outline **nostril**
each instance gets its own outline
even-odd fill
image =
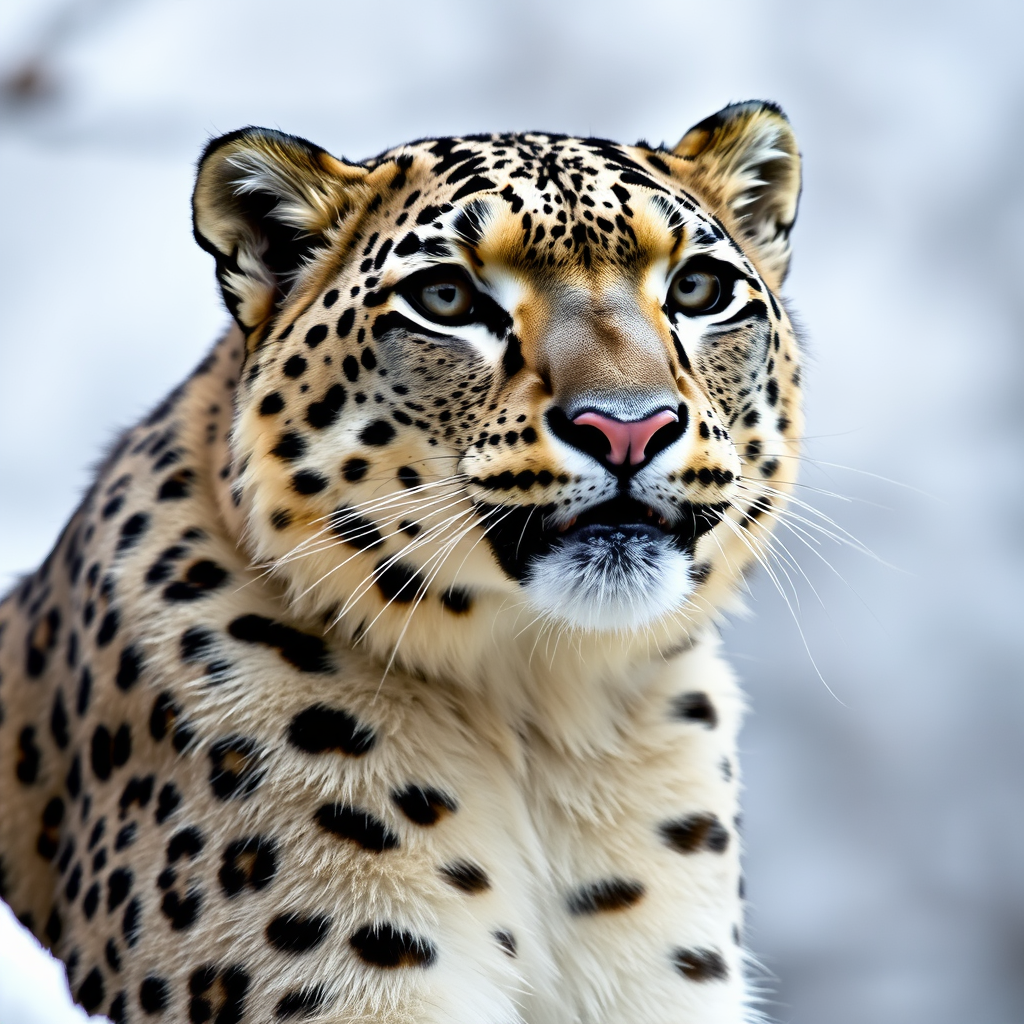
[[[575,417],[572,422],[575,426],[594,427],[606,437],[610,446],[606,459],[613,465],[624,465],[628,457],[630,465],[637,466],[645,460],[647,445],[660,430],[679,421],[677,413],[671,410],[662,410],[639,421],[621,421],[596,411],[589,411]]]

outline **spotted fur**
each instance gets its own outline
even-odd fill
[[[731,106],[690,130],[674,150],[534,133],[423,140],[353,165],[299,139],[252,127],[212,141],[201,160],[195,194],[195,237],[212,256],[234,326],[181,388],[119,440],[49,557],[0,604],[0,886],[22,920],[66,963],[75,999],[114,1021],[373,1021],[462,1024],[668,1021],[735,1024],[751,1014],[741,941],[735,740],[742,700],[715,641],[715,619],[764,545],[766,524],[792,485],[800,430],[798,347],[779,295],[799,189],[799,157],[786,118],[770,103]],[[430,320],[411,288],[441,267],[470,284],[474,307],[466,322]],[[697,316],[672,306],[673,277],[685,267],[713,267],[725,305]]]

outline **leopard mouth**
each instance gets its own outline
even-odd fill
[[[658,542],[660,546],[692,556],[697,539],[718,523],[725,506],[682,502],[670,517],[626,495],[619,496],[594,506],[559,524],[555,520],[556,505],[498,506],[482,504],[478,507],[487,525],[487,539],[504,570],[513,578],[522,581],[527,578],[533,565],[556,549],[563,549],[600,542],[606,545],[624,546],[637,541]]]

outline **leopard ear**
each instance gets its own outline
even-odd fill
[[[228,308],[247,335],[268,319],[296,283],[319,249],[326,245],[361,196],[365,168],[343,162],[305,140],[266,129],[251,127],[211,140],[200,159],[193,199],[194,234],[200,246],[215,256],[217,276]]]
[[[801,184],[801,159],[790,124],[779,106],[761,100],[730,105],[689,129],[672,152],[689,163],[691,184],[714,205],[738,240],[746,244],[772,288],[780,286],[786,275],[790,257],[789,235],[795,219]]]

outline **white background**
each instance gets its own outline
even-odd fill
[[[735,99],[772,98],[788,111],[805,154],[805,187],[787,293],[806,327],[810,345],[808,454],[802,498],[836,519],[881,559],[827,544],[824,563],[793,535],[780,535],[810,578],[786,604],[763,573],[752,581],[752,617],[730,627],[726,639],[755,711],[743,734],[750,945],[776,976],[771,1014],[793,1024],[1020,1024],[1024,1019],[1024,709],[1021,615],[1022,290],[1024,215],[1024,8],[1009,2],[653,0],[519,0],[515,3],[342,0],[7,0],[0,8],[0,71],[11,74],[38,52],[43,96],[0,103],[0,587],[42,559],[86,485],[105,443],[181,379],[225,324],[208,257],[192,243],[188,204],[193,163],[207,137],[250,123],[282,128],[354,159],[417,136],[528,128],[673,143],[690,124]],[[21,968],[0,931],[0,1022],[57,1021],[11,1009]]]

